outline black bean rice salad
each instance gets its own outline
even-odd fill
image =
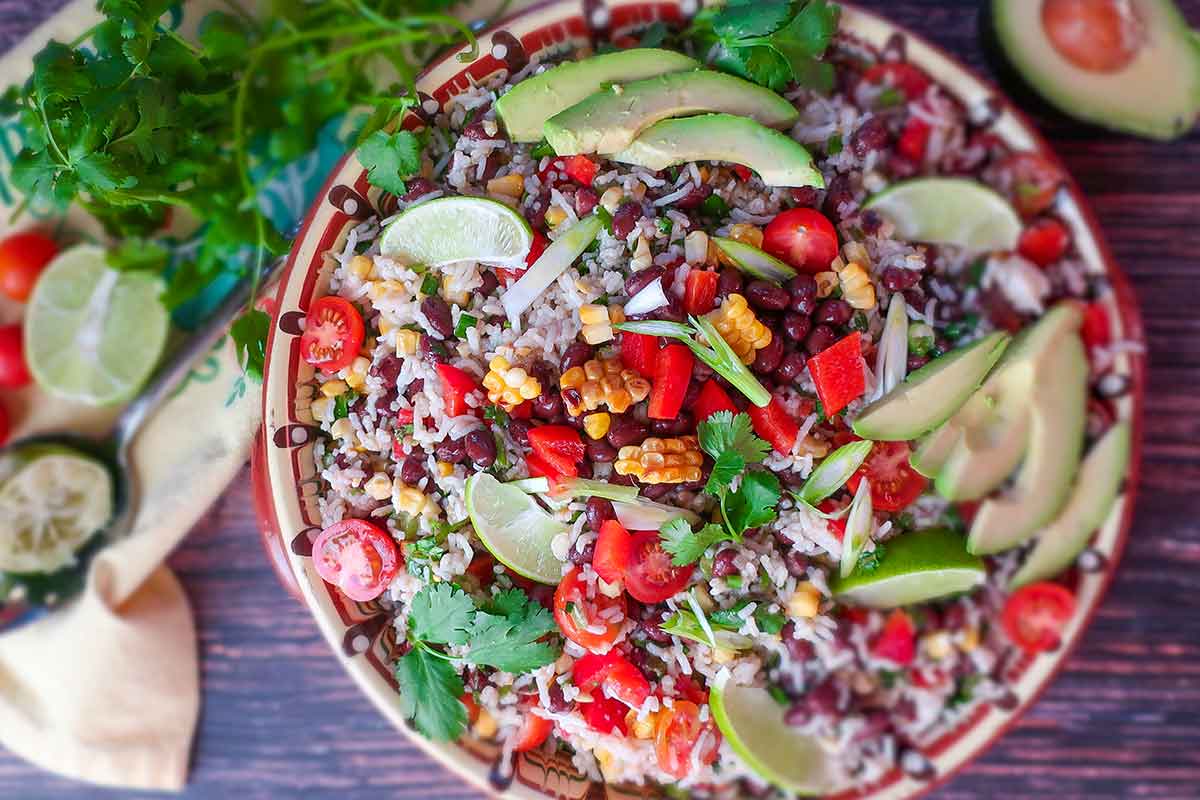
[[[1113,366],[1137,347],[1111,335],[1102,277],[1088,272],[1055,206],[1064,175],[1040,154],[1013,151],[990,130],[995,107],[967,108],[906,57],[902,38],[877,51],[836,30],[837,6],[817,1],[712,9],[650,48],[627,36],[598,50],[579,48],[476,85],[432,111],[423,130],[385,134],[362,152],[372,182],[397,196],[396,213],[355,226],[338,252],[329,292],[309,307],[301,352],[313,368],[310,412],[327,436],[316,444],[323,532],[313,546],[318,573],[351,598],[392,607],[403,654],[394,666],[404,712],[421,735],[448,741],[467,734],[501,744],[501,776],[517,752],[561,750],[591,778],[701,797],[792,796],[869,785],[897,767],[918,778],[932,777],[924,749],[983,703],[1015,703],[1004,674],[1020,658],[1055,649],[1076,608],[1068,573],[1120,493],[1130,431],[1112,413]],[[808,57],[779,55],[805,34]]]

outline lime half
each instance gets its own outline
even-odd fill
[[[986,572],[982,559],[967,552],[963,535],[944,529],[931,529],[906,534],[885,542],[883,556],[876,567],[868,571],[859,566],[850,575],[835,582],[831,587],[836,597],[844,601],[865,606],[884,609],[922,602],[972,589],[986,581]]]
[[[6,523],[0,530],[0,571],[18,573],[49,573],[73,564],[78,550],[110,521],[113,511],[113,482],[109,470],[99,461],[66,447],[31,445],[5,457],[0,473],[8,475],[0,485],[0,516]]]
[[[559,584],[562,574],[562,562],[554,556],[550,545],[554,537],[567,531],[567,526],[557,521],[540,507],[534,500],[517,486],[501,483],[488,473],[477,473],[466,481],[465,501],[470,520],[479,538],[496,559],[521,576],[546,584]]]
[[[502,265],[523,264],[532,244],[532,231],[528,223],[513,209],[501,202],[479,197],[456,196],[435,199],[418,205],[402,213],[384,232],[381,242],[381,254],[408,264],[421,264],[434,267],[456,262],[473,261]]]
[[[919,178],[898,183],[870,199],[864,207],[873,209],[891,221],[897,229],[898,238],[931,243],[956,245],[977,252],[1015,250],[1021,230],[1021,222],[1011,204],[1001,195],[979,182],[964,178]]]
[[[90,405],[109,405],[129,399],[147,380],[161,356],[169,328],[168,314],[159,299],[162,285],[158,277],[142,272],[118,272],[107,267],[103,248],[83,244],[59,255],[39,278],[31,298],[25,323],[25,348],[30,370],[40,386],[53,394]]]
[[[837,783],[833,757],[814,737],[798,732],[784,721],[784,708],[775,701],[765,689],[729,685],[729,673],[723,672],[711,688],[709,701],[714,721],[733,749],[752,770],[765,780],[788,791],[808,795],[822,794],[832,791]]]

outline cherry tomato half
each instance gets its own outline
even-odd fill
[[[1045,158],[1032,152],[1017,152],[1008,156],[997,165],[996,169],[1005,176],[1009,189],[1009,198],[1018,212],[1026,218],[1033,217],[1046,211],[1053,203],[1059,189],[1065,181],[1065,176],[1061,170]]]
[[[576,685],[582,690],[594,695],[599,691],[605,696],[619,700],[631,708],[641,708],[650,694],[650,684],[642,672],[632,662],[614,649],[602,655],[588,653],[576,661],[573,670],[573,678]]]
[[[632,538],[618,520],[608,520],[603,523],[596,541],[592,563],[593,568],[602,579],[609,583],[616,583],[623,580],[631,556]]]
[[[1021,587],[1007,599],[1002,615],[1003,626],[1010,639],[1018,646],[1028,652],[1038,652],[1055,648],[1060,643],[1062,631],[1074,612],[1076,604],[1073,594],[1063,586],[1050,582],[1041,582]]]
[[[325,529],[313,544],[314,565],[322,580],[339,587],[346,596],[355,601],[364,602],[375,599],[385,591],[401,568],[402,561],[394,541],[388,533],[365,520],[345,519]]]
[[[0,446],[4,445],[7,441],[11,433],[11,425],[8,413],[4,406],[0,404]]]
[[[864,477],[870,482],[872,503],[876,511],[894,512],[902,510],[915,501],[926,488],[927,479],[914,470],[909,463],[910,451],[909,445],[904,442],[876,442],[867,459],[846,483],[850,491],[856,491]]]
[[[1056,219],[1046,217],[1035,220],[1021,233],[1018,242],[1018,252],[1025,258],[1041,267],[1045,267],[1059,260],[1066,252],[1070,244],[1070,234],[1064,225]]]
[[[526,712],[522,726],[514,733],[514,752],[525,752],[536,748],[546,741],[553,730],[554,724],[552,720],[538,715],[531,709]]]
[[[655,741],[658,764],[662,770],[678,779],[685,779],[691,771],[693,760],[701,765],[711,764],[717,756],[721,741],[721,737],[712,718],[701,723],[699,707],[694,703],[684,700],[675,700],[671,709],[665,709],[659,716],[656,726]],[[693,751],[699,748],[698,756],[693,759]]]
[[[888,660],[901,665],[911,664],[916,655],[916,628],[911,618],[903,609],[895,609],[885,622],[883,629],[871,645],[871,653],[879,658]]]
[[[626,602],[623,594],[613,597],[597,592],[590,599],[587,595],[587,583],[581,579],[581,570],[574,568],[563,577],[554,594],[553,610],[556,622],[565,637],[592,652],[606,650],[616,641],[626,617]],[[603,628],[603,632],[593,632],[592,628]],[[615,613],[610,609],[619,609],[619,614]]]
[[[363,343],[365,332],[363,321],[357,309],[346,299],[335,296],[326,296],[317,300],[309,310],[301,342],[302,357],[309,364],[327,372],[335,372],[351,364],[358,355]]]
[[[1052,46],[1061,56],[1082,70],[1100,73],[1116,72],[1127,66],[1136,56],[1145,39],[1141,25],[1130,3],[1119,0],[1043,0],[1041,23]]]
[[[0,326],[0,388],[11,389],[21,388],[29,384],[32,378],[27,366],[23,350],[23,333],[20,324]]]
[[[658,532],[634,532],[630,551],[629,564],[625,573],[625,588],[630,595],[640,602],[649,604],[663,602],[686,588],[692,573],[692,566],[678,567],[671,564],[671,557],[662,547]]]
[[[814,274],[829,270],[831,263],[838,253],[838,235],[831,222],[819,212],[810,208],[795,208],[780,213],[765,227],[762,247],[768,253],[782,260],[798,270]]]
[[[21,302],[27,301],[40,274],[45,267],[58,253],[59,249],[54,240],[42,234],[34,232],[25,232],[12,235],[0,242],[0,292],[14,300]]]
[[[626,718],[629,713],[629,708],[619,701],[611,698],[601,696],[588,703],[581,704],[582,715],[589,726],[598,732],[608,734],[618,730],[622,736],[627,734]]]

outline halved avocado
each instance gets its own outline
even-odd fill
[[[814,186],[822,189],[825,182],[820,171],[813,166],[811,155],[803,146],[788,136],[748,118],[727,114],[706,114],[697,116],[661,121],[645,130],[625,149],[610,156],[612,160],[656,170],[694,161],[722,161],[745,165],[758,173],[766,185],[793,187]]]
[[[1038,365],[1033,390],[1027,451],[1013,488],[1002,497],[987,500],[979,507],[968,537],[968,551],[979,554],[995,553],[1023,543],[1060,512],[1067,500],[1073,480],[1078,472],[1085,430],[1088,371],[1087,356],[1078,333],[1071,333],[1055,344]]]
[[[610,154],[626,148],[643,131],[660,120],[706,112],[720,112],[749,117],[767,126],[781,128],[794,123],[799,114],[791,103],[777,93],[740,78],[712,70],[695,70],[668,74],[624,84],[613,83],[547,120],[543,129],[544,137],[559,156],[586,153]]]
[[[1130,0],[1120,3],[1072,3],[1049,0],[991,0],[989,28],[1006,59],[1024,81],[1049,103],[1072,117],[1117,130],[1160,139],[1172,139],[1189,132],[1200,111],[1200,50],[1195,46],[1193,33],[1172,0]]]
[[[541,140],[546,120],[601,89],[604,84],[629,82],[676,71],[696,69],[702,66],[698,61],[678,52],[654,48],[635,48],[564,63],[521,81],[496,101],[495,108],[511,139],[518,142],[535,142]]]
[[[1111,427],[1086,455],[1068,503],[1056,519],[1040,533],[1035,545],[1010,583],[1010,589],[1053,577],[1066,569],[1084,548],[1094,532],[1107,518],[1121,490],[1128,467],[1131,438],[1130,426],[1123,422]]]
[[[851,425],[857,436],[875,441],[907,441],[917,438],[942,423],[961,408],[973,394],[1007,348],[1011,338],[1003,332],[994,332],[971,344],[941,356],[915,371],[890,393],[866,407]]]

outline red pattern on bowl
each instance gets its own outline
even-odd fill
[[[326,289],[334,263],[324,254],[339,247],[351,227],[374,213],[388,214],[393,199],[368,186],[364,170],[351,153],[339,164],[305,219],[277,295],[278,316],[270,334],[264,392],[264,427],[253,465],[256,502],[264,528],[264,541],[285,585],[295,585],[350,674],[381,711],[400,729],[412,732],[402,719],[390,666],[398,648],[388,612],[379,603],[354,603],[317,577],[311,562],[311,541],[319,531],[311,444],[319,431],[309,413],[311,369],[299,357],[299,322],[310,303]],[[1065,631],[1063,647],[1052,653],[1022,658],[1005,668],[1012,692],[1003,701],[979,706],[948,733],[921,749],[933,773],[920,781],[896,768],[873,785],[838,797],[882,799],[913,798],[946,781],[1004,733],[1047,686],[1074,649],[1108,585],[1127,538],[1139,468],[1145,371],[1144,356],[1131,352],[1118,357],[1114,371],[1124,379],[1125,391],[1111,401],[1118,417],[1133,422],[1134,440],[1127,491],[1093,542],[1098,570],[1073,575],[1079,609]],[[480,56],[465,66],[450,52],[429,67],[418,82],[422,104],[441,103],[468,85],[468,79],[481,80],[501,69],[519,70],[531,56],[627,33],[657,20],[680,22],[697,10],[695,1],[642,2],[638,0],[552,0],[517,13],[480,35]],[[876,16],[848,7],[843,13],[842,29],[878,47],[896,32],[907,37],[908,56],[969,105],[993,101],[999,110],[995,131],[1015,149],[1035,150],[1060,163],[1026,118],[987,83],[978,79],[942,50]],[[1089,271],[1106,276],[1114,291],[1106,297],[1114,337],[1145,343],[1141,321],[1131,288],[1116,266],[1077,185],[1069,180],[1056,211],[1070,227]],[[653,789],[609,787],[583,777],[562,754],[519,754],[509,797],[625,798],[658,796]],[[434,743],[412,734],[422,748],[475,785],[495,792],[488,778],[499,748],[467,736],[457,743]],[[402,121],[409,128],[422,124],[422,108]]]

